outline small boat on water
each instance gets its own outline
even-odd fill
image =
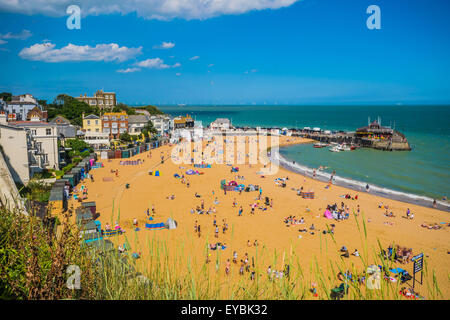
[[[315,148],[323,148],[329,146],[327,143],[317,142],[319,143],[316,143],[312,146]]]
[[[329,151],[334,152],[339,152],[344,151],[342,147],[343,146],[337,145],[334,146],[329,149]]]

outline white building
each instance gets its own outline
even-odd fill
[[[213,130],[218,130],[223,131],[228,130],[232,128],[230,119],[225,118],[219,118],[217,119],[209,125],[210,129]]]
[[[110,147],[109,133],[99,132],[86,132],[83,137],[83,140],[97,150],[102,149],[106,149]]]
[[[128,130],[129,134],[133,135],[137,135],[141,134],[143,128],[147,125],[150,120],[150,118],[146,115],[141,115],[129,115],[128,118]]]
[[[41,172],[45,167],[45,163],[46,159],[45,154],[42,150],[42,145],[37,142],[32,136],[30,131],[24,128],[10,125],[6,123],[6,116],[3,112],[0,116],[0,143],[4,157],[14,181],[24,184],[28,183],[31,177],[37,172]]]
[[[55,125],[44,122],[28,121],[18,121],[16,122],[10,122],[9,125],[19,128],[23,128],[29,132],[31,137],[34,141],[37,149],[40,154],[42,154],[43,160],[43,167],[46,169],[59,169],[60,158],[59,154],[58,141],[58,133],[57,126]]]
[[[171,122],[172,122],[169,116],[163,115],[154,115],[150,117],[150,119],[154,127],[158,132],[158,134],[162,136],[166,134],[170,131],[171,127]]]

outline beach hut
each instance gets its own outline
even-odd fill
[[[115,158],[117,159],[122,158],[122,151],[120,150],[116,150],[114,151],[115,153]]]
[[[66,179],[69,183],[72,186],[70,187],[74,187],[75,186],[74,181],[75,183],[74,175],[72,174],[65,174],[64,176],[63,174],[63,179]]]
[[[95,201],[92,201],[88,202],[82,202],[81,205],[83,208],[89,209],[92,214],[95,215],[96,211],[96,203]]]
[[[111,151],[107,151],[107,158],[110,159],[114,159],[115,157],[115,152],[110,150]]]
[[[129,158],[130,156],[130,150],[128,149],[124,149],[126,150],[122,150],[121,153],[121,157],[124,158]]]

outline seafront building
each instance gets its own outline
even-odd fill
[[[184,116],[180,116],[176,117],[172,120],[172,128],[175,129],[193,128],[194,126],[194,120],[188,115]]]
[[[10,122],[9,125],[14,127],[26,129],[29,132],[39,154],[41,154],[43,158],[43,167],[46,169],[59,169],[60,157],[59,149],[58,144],[58,137],[57,126],[45,122],[31,121],[20,121],[16,122]]]
[[[39,105],[37,101],[33,96],[29,94],[24,94],[26,95],[12,96],[10,101],[5,103],[3,108],[5,112],[6,112],[8,116],[7,121],[26,121],[28,117],[29,112],[33,110],[36,115],[36,110],[38,110],[45,113],[46,118],[46,114]],[[41,116],[44,117],[44,114]]]
[[[110,139],[118,139],[121,133],[128,132],[128,116],[125,111],[113,113],[112,112],[103,114],[102,119],[102,132],[110,135]]]
[[[229,119],[225,118],[217,118],[216,120],[211,123],[210,123],[209,127],[211,130],[215,130],[224,131],[228,130],[232,128],[231,122]]]
[[[53,142],[57,143],[56,135],[49,143],[37,134],[43,133],[40,131],[48,129],[46,127],[37,125],[39,128],[36,127],[36,123],[30,126],[7,123],[5,113],[0,113],[0,141],[1,149],[10,172],[14,181],[25,184],[29,181],[34,174],[54,165],[59,164],[59,157],[57,145],[54,145]]]
[[[76,100],[82,101],[90,105],[91,106],[97,106],[102,110],[111,110],[117,105],[116,94],[115,92],[105,92],[102,90],[98,90],[94,95],[93,97],[89,97],[85,94],[75,98],[78,99]]]
[[[150,119],[154,127],[157,131],[160,136],[168,135],[170,131],[172,128],[171,124],[172,122],[169,116],[165,115],[154,115],[150,117]]]
[[[129,134],[133,135],[137,135],[141,134],[143,128],[147,125],[150,120],[150,118],[146,115],[141,114],[139,115],[129,115],[128,118],[128,130]]]
[[[70,121],[62,116],[57,116],[49,122],[51,124],[56,126],[57,128],[57,132],[58,138],[62,140],[63,143],[65,139],[69,139],[76,138],[77,127],[71,124]]]
[[[85,132],[95,132],[99,133],[103,131],[102,121],[101,117],[94,114],[89,114],[91,115],[85,116],[83,112],[82,117],[82,123],[83,127],[82,127]]]

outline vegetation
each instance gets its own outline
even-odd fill
[[[84,102],[78,100],[68,95],[64,94],[59,94],[52,103],[44,106],[45,110],[47,110],[49,119],[53,118],[60,115],[66,118],[73,124],[80,126],[82,126],[82,113],[100,115],[100,109],[96,106],[91,106]]]
[[[211,263],[206,264],[185,253],[185,242],[196,241],[187,235],[174,252],[169,252],[166,242],[153,237],[144,244],[147,249],[139,260],[132,259],[130,251],[118,256],[117,250],[107,253],[88,251],[80,244],[77,227],[69,224],[70,211],[63,218],[56,237],[47,223],[33,217],[27,217],[0,207],[0,291],[0,299],[142,299],[173,300],[196,299],[282,299],[286,300],[311,299],[375,299],[404,299],[398,293],[402,285],[398,281],[394,284],[383,280],[382,276],[380,290],[369,290],[360,282],[347,280],[343,282],[336,279],[336,273],[350,270],[353,275],[358,275],[357,271],[344,260],[331,262],[327,265],[319,265],[316,258],[309,263],[302,260],[296,253],[295,248],[284,252],[269,252],[264,246],[255,248],[256,252],[252,267],[255,271],[255,280],[249,279],[249,273],[239,277],[237,281],[224,281],[222,275],[224,271],[220,250],[215,251],[211,257]],[[392,265],[392,261],[386,259],[375,251],[371,252],[364,243],[367,241],[364,223],[358,222],[363,243],[363,249],[360,257],[366,269],[370,261],[373,265],[379,265],[388,270]],[[438,299],[442,297],[433,271],[429,270],[425,259],[424,276],[424,284],[420,289],[427,299]],[[280,279],[269,279],[262,261],[269,258],[274,266],[286,264],[290,266],[290,272]],[[67,268],[71,265],[80,266],[81,276],[81,285],[79,290],[71,290],[67,288]],[[328,255],[327,251],[335,249],[336,243],[331,235],[320,238],[321,246],[320,254]],[[332,295],[332,289],[338,287],[340,282],[349,289],[340,296]],[[139,245],[138,238],[130,235],[134,240],[125,237],[125,243]],[[316,283],[317,297],[311,293],[311,281]],[[138,274],[136,270],[143,270],[144,274]],[[111,221],[115,220],[113,212]]]
[[[136,113],[135,108],[130,107],[127,105],[123,103],[118,103],[113,109],[112,111],[115,112],[120,112],[124,111],[128,114],[126,115],[135,115]]]
[[[119,138],[121,142],[130,142],[132,141],[132,137],[131,136],[128,132],[123,132],[125,133],[120,134]]]
[[[32,201],[37,201],[45,203],[49,202],[50,193],[51,189],[51,185],[40,181],[36,181],[32,180],[26,186],[19,184],[18,187],[21,198],[22,197]],[[36,174],[35,176],[32,178],[36,178]]]
[[[158,133],[156,129],[151,121],[149,121],[146,126],[142,129],[142,133],[143,133],[145,137],[150,137]]]
[[[7,92],[3,92],[1,93],[0,94],[0,99],[4,100],[5,101],[11,101],[12,95],[12,94]]]

